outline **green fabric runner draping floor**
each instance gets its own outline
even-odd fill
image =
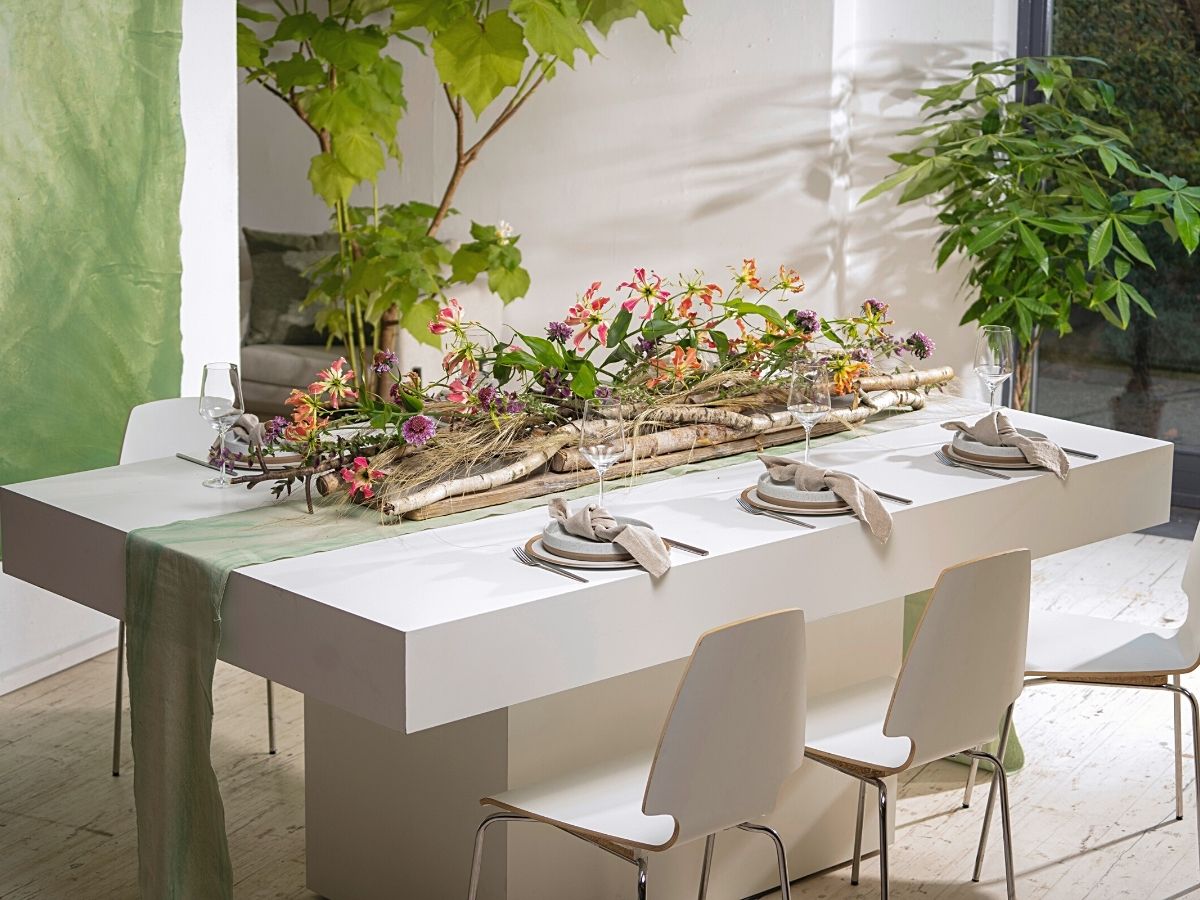
[[[323,503],[309,516],[297,499],[233,513],[134,530],[126,542],[126,614],[135,791],[139,847],[139,878],[142,896],[156,900],[231,899],[232,878],[220,792],[211,762],[212,682],[221,635],[221,608],[229,575],[236,568],[321,552],[546,505],[549,495],[428,520],[382,525],[377,513],[347,504]],[[946,412],[887,414],[852,431],[817,439],[826,444],[945,417]],[[755,460],[751,452],[638,476],[638,485]],[[569,498],[591,495],[596,488],[590,485],[553,495]],[[802,442],[772,449],[772,453],[785,454],[803,450]]]

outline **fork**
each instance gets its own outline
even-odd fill
[[[758,508],[749,503],[743,497],[739,496],[736,499],[739,506],[745,511],[753,515],[760,515],[765,516],[810,529],[815,529],[814,525],[808,522],[788,516],[784,514]]]
[[[514,555],[519,561],[528,566],[539,568],[555,573],[581,583],[588,583],[588,579],[562,568],[540,560],[532,556],[521,547],[516,546],[512,548]]]
[[[941,449],[937,449],[934,454],[938,461],[944,465],[951,467],[959,467],[983,474],[989,475],[1004,480],[1011,480],[1011,476],[1003,473],[955,460],[946,455]]]

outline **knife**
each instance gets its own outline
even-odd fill
[[[709,551],[669,538],[662,538],[663,542],[669,547],[673,547],[680,550],[700,556],[705,556],[709,555]]]

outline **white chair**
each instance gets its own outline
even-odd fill
[[[1069,684],[1168,691],[1174,696],[1175,784],[1176,821],[1183,818],[1183,769],[1181,699],[1186,697],[1191,709],[1194,778],[1197,791],[1197,823],[1200,830],[1200,706],[1192,693],[1182,687],[1180,676],[1200,667],[1200,529],[1193,540],[1182,579],[1182,587],[1188,598],[1188,613],[1180,629],[1164,629],[1097,617],[1031,610],[1029,642],[1025,668],[1029,684]],[[974,772],[974,763],[964,798],[964,806],[969,804]]]
[[[205,458],[214,438],[213,427],[199,416],[199,397],[183,397],[154,401],[136,406],[131,410],[124,436],[120,458],[121,465],[172,456],[178,452],[185,452],[198,458]],[[114,720],[112,775],[120,776],[120,764],[125,638],[125,624],[123,618],[118,625],[116,692]],[[269,754],[276,754],[273,706],[273,688],[271,680],[267,680]]]
[[[911,643],[898,677],[877,679],[823,697],[809,704],[807,757],[860,780],[851,883],[858,884],[866,784],[878,788],[881,897],[888,898],[887,787],[884,778],[960,751],[992,761],[995,772],[988,806],[1000,794],[1008,897],[1015,897],[1007,782],[997,758],[976,748],[1003,734],[997,756],[1002,758],[1014,703],[1022,689],[1029,612],[1030,552],[1016,549],[943,570]],[[981,860],[988,829],[985,818],[977,860]]]
[[[805,707],[805,631],[802,611],[784,610],[714,629],[699,638],[681,680],[656,749],[480,800],[505,811],[484,818],[476,834],[468,898],[475,900],[486,830],[496,822],[535,821],[555,826],[637,866],[639,899],[647,896],[647,854],[706,837],[698,897],[706,896],[716,833],[734,827],[768,835],[774,842],[783,899],[791,898],[784,845],[774,829],[750,822],[773,811],[780,786],[803,762]]]

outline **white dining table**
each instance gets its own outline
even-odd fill
[[[230,579],[223,609],[221,659],[305,693],[306,869],[309,889],[335,900],[384,897],[464,897],[480,797],[654,743],[684,661],[700,633],[727,622],[783,607],[804,608],[809,626],[809,691],[814,696],[897,671],[901,659],[903,596],[930,588],[945,566],[1018,546],[1039,557],[1164,522],[1170,516],[1171,443],[1024,413],[1010,413],[1018,426],[1038,429],[1063,445],[1098,453],[1096,460],[1074,458],[1066,483],[1043,470],[1011,470],[1007,480],[941,465],[932,454],[950,438],[939,422],[982,415],[986,406],[946,397],[918,411],[869,423],[853,439],[813,443],[813,463],[852,472],[876,489],[913,499],[910,506],[888,503],[896,521],[891,541],[882,546],[852,517],[812,518],[812,530],[742,512],[734,498],[763,471],[757,461],[701,471],[614,491],[607,497],[616,512],[650,521],[662,535],[709,549],[704,557],[673,551],[673,568],[657,581],[641,570],[586,571],[586,584],[517,563],[511,550],[542,530],[545,506],[237,570]],[[118,618],[124,613],[124,542],[130,530],[274,503],[266,489],[213,491],[201,486],[202,473],[189,462],[168,458],[0,487],[4,572]],[[610,898],[632,885],[626,864],[542,826],[518,825],[489,839],[481,898]],[[851,851],[856,783],[809,764],[788,782],[772,820],[787,842],[794,876],[846,861]],[[744,896],[771,886],[775,860],[751,837],[734,831],[719,841],[711,896]],[[694,897],[701,848],[684,845],[651,862],[656,897]]]

